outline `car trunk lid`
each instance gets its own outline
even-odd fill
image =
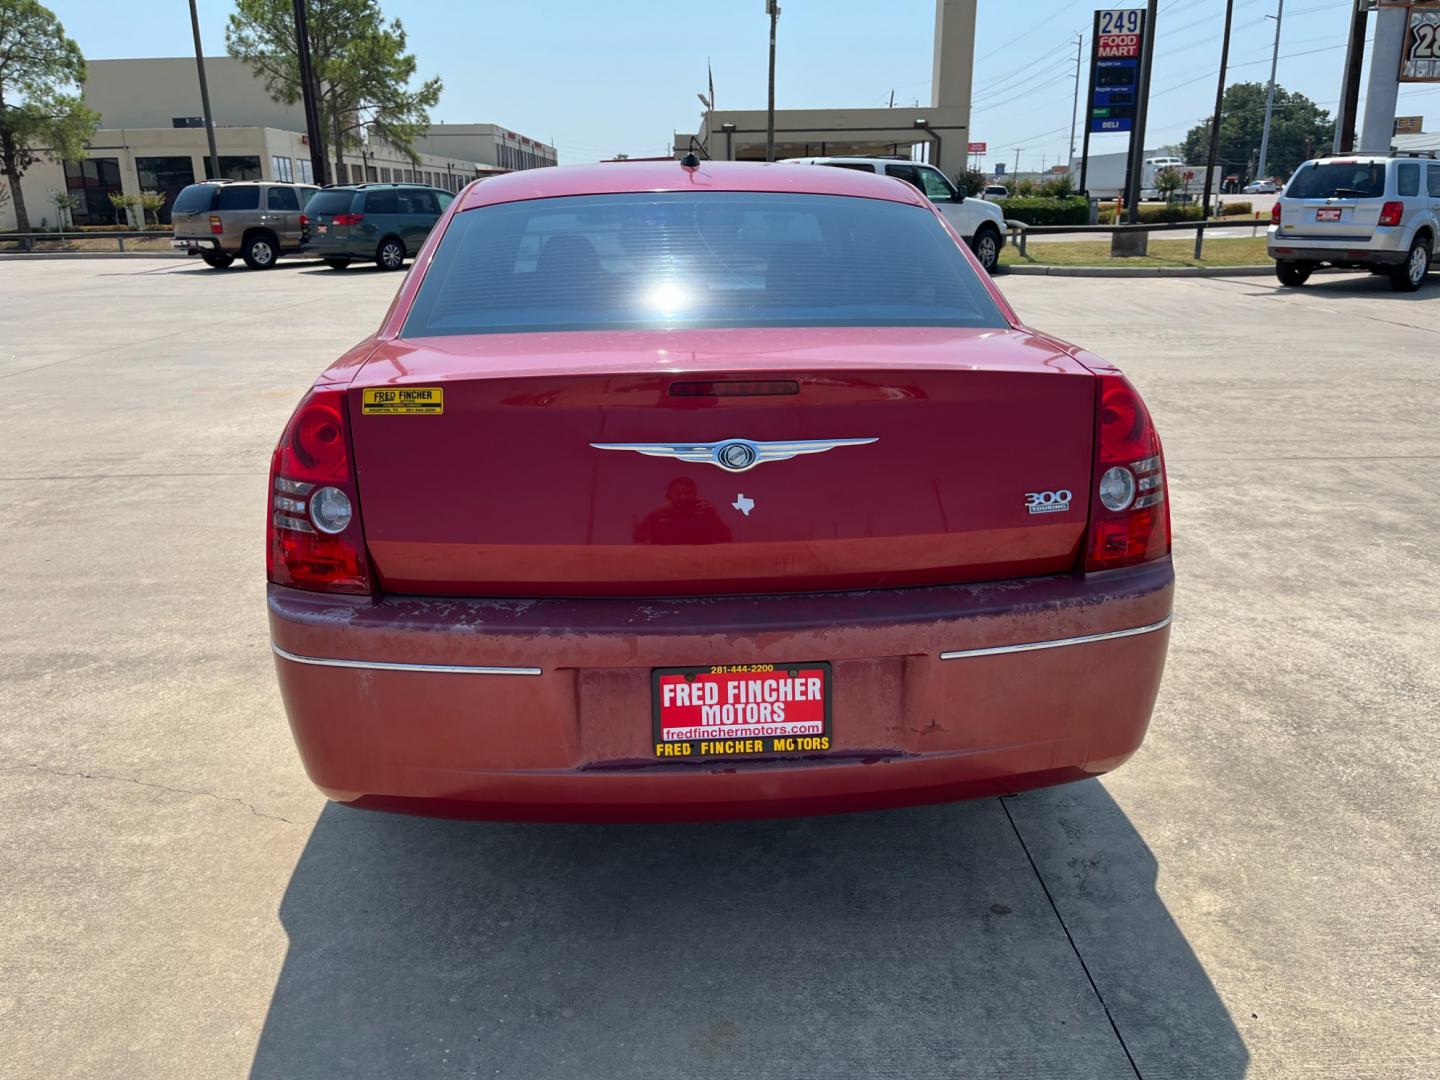
[[[863,328],[484,335],[387,342],[371,357],[349,392],[362,518],[371,555],[385,591],[437,595],[699,595],[864,588],[986,580],[1059,572],[1073,568],[1085,527],[1094,433],[1094,377],[1048,340],[1023,331]],[[696,447],[735,442],[786,456],[800,440],[838,443],[727,472]]]

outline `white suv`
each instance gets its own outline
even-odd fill
[[[1440,232],[1440,162],[1430,156],[1360,155],[1308,160],[1297,169],[1272,209],[1272,224],[1268,232],[1268,252],[1276,261],[1277,278],[1287,286],[1303,285],[1317,265],[1362,269],[1389,277],[1393,289],[1416,291],[1425,281]]]
[[[948,222],[967,242],[984,268],[993,274],[1004,242],[1005,226],[1003,213],[999,207],[980,198],[968,198],[960,193],[938,168],[928,164],[897,159],[854,157],[804,157],[785,160],[789,162],[829,166],[877,173],[905,180],[934,202]]]

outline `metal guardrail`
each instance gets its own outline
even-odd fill
[[[1176,222],[1094,225],[1061,225],[1037,226],[1009,218],[1005,221],[1010,243],[1025,257],[1027,238],[1031,236],[1082,234],[1111,234],[1113,247],[1117,235],[1156,232],[1192,230],[1196,232],[1194,258],[1201,258],[1204,230],[1215,228],[1237,228],[1252,227],[1252,236],[1258,236],[1258,228],[1270,226],[1270,217],[1257,212],[1253,217],[1234,215],[1228,218],[1214,218],[1202,220]]]
[[[59,242],[74,240],[116,240],[119,252],[125,251],[125,239],[169,239],[173,237],[173,231],[167,228],[144,230],[110,230],[10,233],[0,233],[0,243],[18,243],[22,252],[34,252],[36,243]]]

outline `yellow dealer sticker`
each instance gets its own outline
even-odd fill
[[[431,414],[438,415],[443,413],[443,388],[437,387],[364,388],[362,410],[364,415],[399,414]]]

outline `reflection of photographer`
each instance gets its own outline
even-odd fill
[[[667,488],[664,504],[644,517],[635,530],[634,538],[636,543],[671,545],[722,543],[731,541],[732,534],[709,501],[699,498],[695,482],[686,476],[671,481]]]

